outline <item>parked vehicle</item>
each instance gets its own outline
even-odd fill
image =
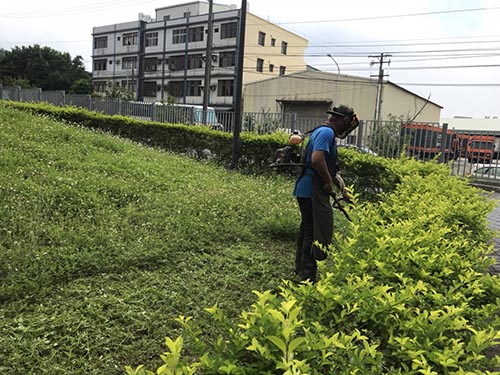
[[[156,121],[167,122],[174,122],[197,125],[206,125],[218,130],[222,129],[222,126],[218,120],[214,107],[207,107],[205,123],[203,117],[203,106],[199,105],[179,104],[171,104],[156,102],[155,105],[155,111],[154,116]]]
[[[493,158],[495,143],[495,137],[492,135],[469,135],[469,139],[467,149],[467,158],[469,162],[479,162],[490,163]]]
[[[472,181],[485,181],[492,182],[492,180],[496,180],[500,183],[500,165],[494,164],[477,164],[471,169],[470,177]]]
[[[407,152],[412,156],[415,156],[423,160],[427,160],[435,158],[441,151],[443,139],[443,128],[436,125],[421,123],[403,123],[401,127],[401,137],[407,148]],[[447,130],[445,139],[444,156],[446,161],[452,158],[454,152],[452,142],[453,135],[456,134],[451,130]]]
[[[126,115],[143,120],[173,123],[199,125],[203,125],[203,106],[199,105],[179,104],[171,104],[159,102],[146,102],[131,101],[122,103]],[[223,129],[219,121],[216,113],[214,107],[207,107],[206,116],[206,125],[215,129]]]

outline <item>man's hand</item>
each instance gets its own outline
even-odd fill
[[[334,184],[332,180],[330,180],[326,182],[323,187],[324,191],[330,194],[333,192]]]
[[[337,172],[335,176],[335,177],[337,184],[337,185],[342,193],[343,194],[345,190],[346,186],[344,181],[339,172]]]
[[[346,187],[345,183],[343,179],[340,174],[341,173],[337,173],[335,176],[336,182],[344,199],[348,202],[352,202],[352,197],[347,190]]]

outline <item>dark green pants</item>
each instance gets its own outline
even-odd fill
[[[296,273],[299,274],[302,280],[309,280],[314,282],[316,280],[317,262],[326,259],[326,253],[318,247],[312,244],[317,241],[324,246],[328,246],[331,242],[333,234],[333,210],[330,201],[330,197],[323,189],[323,182],[319,177],[313,176],[313,198],[298,198],[298,202],[301,214],[301,222],[299,234],[297,238],[295,266]]]

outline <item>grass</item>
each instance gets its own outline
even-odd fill
[[[172,321],[179,315],[192,315],[204,325],[207,338],[214,334],[204,308],[217,304],[231,316],[235,316],[255,300],[251,290],[276,289],[283,278],[291,277],[294,253],[294,239],[299,220],[298,209],[291,194],[292,182],[280,177],[258,177],[246,176],[203,162],[145,147],[122,139],[0,107],[0,371],[4,374],[123,374],[125,365],[143,363],[150,368],[158,366],[165,336],[174,336],[181,328]],[[340,227],[344,219],[338,216]]]

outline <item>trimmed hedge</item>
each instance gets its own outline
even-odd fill
[[[361,204],[349,214],[353,219],[348,236],[336,236],[336,245],[328,248],[328,260],[319,264],[320,278],[316,284],[285,282],[279,291],[256,292],[256,301],[249,310],[242,312],[239,321],[233,322],[216,306],[205,309],[225,334],[205,342],[200,329],[189,317],[180,316],[177,320],[184,328],[183,336],[166,339],[167,351],[161,355],[164,364],[157,370],[157,374],[334,374],[338,375],[359,374],[499,374],[491,370],[500,364],[500,358],[485,354],[499,342],[500,283],[498,277],[489,275],[488,268],[493,262],[487,255],[493,249],[487,244],[491,236],[485,217],[494,204],[482,198],[476,189],[458,179],[449,177],[447,169],[437,164],[426,165],[412,160],[384,161],[401,182],[391,194],[382,193],[379,202]],[[129,375],[151,375],[156,373],[140,367],[126,367]]]
[[[117,115],[111,116],[74,107],[59,107],[44,103],[26,103],[6,101],[0,101],[0,105],[51,117],[57,120],[111,133],[146,145],[189,155],[199,158],[208,158],[220,164],[227,165],[231,162],[233,139],[232,134],[226,133],[200,126],[161,123],[144,121]],[[287,138],[284,134],[258,135],[253,133],[243,132],[241,136],[241,153],[238,167],[243,171],[262,172],[266,170],[276,149],[286,144]]]
[[[198,159],[209,159],[221,165],[229,166],[232,158],[233,139],[232,134],[197,126],[149,122],[116,115],[112,116],[73,107],[59,107],[43,103],[25,103],[5,101],[0,101],[0,105],[6,106],[42,115],[46,115],[58,120],[89,128],[111,133],[147,145],[191,156]],[[399,177],[391,169],[391,164],[381,158],[363,154],[351,149],[339,148],[342,173],[347,184],[356,186],[358,192],[363,200],[376,201],[379,193],[392,191],[399,181]],[[278,132],[268,135],[260,135],[244,131],[241,135],[241,153],[237,169],[243,173],[266,174],[274,172],[269,167],[276,149],[288,145],[288,134]],[[295,171],[282,170],[276,172],[295,178]]]

